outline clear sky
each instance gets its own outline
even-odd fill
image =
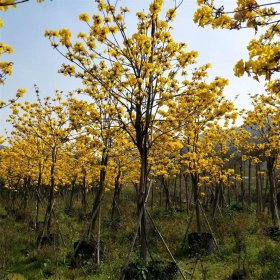
[[[18,5],[16,9],[10,9],[7,13],[0,12],[0,16],[4,21],[4,28],[0,28],[0,40],[14,47],[14,54],[3,59],[14,62],[13,76],[7,78],[6,84],[0,87],[1,98],[5,100],[13,96],[18,88],[22,87],[28,90],[25,100],[35,100],[33,84],[38,84],[42,96],[51,95],[58,89],[67,92],[75,89],[80,86],[80,81],[74,78],[67,78],[57,72],[64,60],[50,45],[49,41],[44,36],[44,30],[49,29],[71,28],[73,34],[87,30],[85,24],[77,19],[82,12],[93,14],[97,12],[94,0],[46,0],[41,4],[37,4],[35,0],[32,0],[26,3]],[[260,93],[263,89],[262,85],[251,78],[246,77],[240,78],[234,77],[232,69],[237,60],[248,57],[246,47],[248,43],[254,36],[254,30],[245,29],[240,31],[216,30],[209,28],[200,28],[194,24],[192,19],[196,6],[196,0],[185,0],[177,14],[177,18],[173,24],[174,28],[173,33],[176,41],[188,43],[189,50],[193,49],[199,52],[198,64],[211,63],[212,67],[210,73],[211,77],[220,76],[229,79],[230,83],[225,92],[227,98],[233,100],[238,93],[239,97],[235,103],[238,108],[248,108],[251,103],[247,93]],[[139,10],[147,10],[150,0],[120,0],[120,5],[129,7],[132,13],[127,18],[127,25],[130,32],[134,32],[136,23],[135,12]],[[1,109],[0,114],[0,134],[4,134],[4,129],[10,127],[5,121],[9,114],[9,109]],[[165,0],[165,6],[173,5],[173,0]],[[226,0],[219,2],[229,2]]]

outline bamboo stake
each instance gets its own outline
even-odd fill
[[[218,244],[214,235],[214,233],[211,227],[206,215],[204,210],[201,204],[200,200],[198,200],[199,205],[201,209],[206,222],[209,229],[213,237],[214,242],[217,249],[220,254],[219,246],[218,248]]]
[[[169,255],[178,268],[179,271],[183,279],[186,280],[186,279],[183,272],[177,263],[171,252],[162,235],[155,224],[155,223],[148,210],[146,210],[147,213],[154,227],[163,243]]]
[[[187,226],[185,234],[183,240],[182,244],[184,245],[186,241],[187,236],[189,231],[189,229],[191,225],[191,223],[193,219],[194,212],[194,208],[193,207],[190,219]]]
[[[44,224],[44,225],[41,235],[37,248],[40,249],[41,247],[42,242],[43,238],[44,235],[46,230],[47,224],[49,220],[52,213],[52,211],[55,201],[55,199],[54,199],[52,204],[51,207],[50,211],[46,217]]]

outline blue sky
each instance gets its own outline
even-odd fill
[[[42,96],[51,95],[58,89],[67,92],[75,89],[80,86],[80,81],[74,78],[67,78],[57,72],[61,64],[66,61],[50,46],[49,40],[44,37],[44,30],[51,29],[70,28],[74,34],[86,30],[85,24],[78,19],[79,14],[86,12],[93,15],[97,11],[93,0],[46,0],[41,4],[37,4],[35,0],[20,5],[15,9],[11,9],[5,13],[1,12],[0,16],[4,21],[4,28],[0,29],[0,40],[14,47],[14,54],[3,58],[14,62],[13,76],[7,78],[6,84],[0,87],[1,98],[5,100],[13,96],[18,88],[22,87],[28,90],[25,100],[35,100],[33,85],[38,84]],[[199,52],[198,64],[211,63],[210,77],[221,76],[229,79],[230,83],[225,91],[226,97],[232,100],[239,93],[239,97],[235,103],[238,108],[249,108],[251,103],[247,93],[260,93],[263,89],[262,85],[251,78],[246,77],[240,78],[234,77],[232,69],[237,60],[248,57],[246,47],[250,39],[254,38],[254,31],[247,29],[237,31],[204,29],[200,28],[193,23],[192,19],[196,6],[196,0],[185,0],[178,12],[177,18],[173,24],[174,28],[173,33],[176,41],[188,43],[189,50],[193,49]],[[134,31],[136,22],[135,12],[139,10],[147,10],[150,0],[122,0],[119,4],[129,7],[131,11],[131,15],[127,17],[127,24],[130,33]],[[9,129],[9,125],[5,121],[9,114],[9,109],[2,109],[0,113],[0,134],[4,133],[5,128]],[[173,0],[165,0],[165,6],[172,6]]]

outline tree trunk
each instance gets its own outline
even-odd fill
[[[76,174],[71,183],[71,187],[72,186],[70,195],[69,208],[70,209],[72,210],[73,206],[73,198],[75,189],[75,185],[77,177],[77,176]]]
[[[88,234],[87,235],[89,239],[93,238],[93,234],[95,230],[96,222],[99,214],[101,203],[105,188],[106,170],[106,168],[108,164],[108,158],[107,149],[104,149],[102,154],[101,163],[102,168],[101,169],[99,175],[99,186],[98,191],[94,200],[92,210],[92,217],[90,226],[88,230]]]
[[[258,170],[258,166],[256,163],[255,168],[255,179],[256,189],[257,203],[256,208],[257,216],[259,219],[261,212],[261,194],[259,181]]]
[[[213,205],[212,216],[212,223],[214,222],[216,211],[217,210],[220,199],[221,191],[221,182],[219,182],[219,183],[216,189],[215,188],[215,193]]]
[[[248,203],[251,208],[251,201],[252,203],[251,194],[251,166],[252,168],[251,164],[252,166],[251,161],[251,159],[249,159],[248,168]]]
[[[279,213],[278,214],[277,199],[276,188],[273,174],[274,168],[275,159],[273,158],[269,158],[267,161],[267,165],[268,179],[270,190],[270,206],[272,221],[274,225],[280,228]]]
[[[196,218],[197,232],[200,233],[201,233],[201,227],[200,210],[199,202],[198,185],[198,176],[197,174],[193,175],[192,173],[191,178],[192,178],[193,190],[194,198],[195,208]]]
[[[29,190],[31,179],[30,175],[29,177],[25,177],[24,179],[23,196],[24,197],[23,210],[24,220],[26,219],[28,212],[28,196]]]
[[[166,178],[165,180],[163,176],[162,175],[161,181],[162,179],[162,185],[165,192],[166,204],[165,203],[166,207],[166,209],[164,210],[169,211],[173,211],[173,207],[171,199],[171,197],[168,184],[167,183]]]
[[[159,200],[159,206],[161,209],[162,205],[162,198],[163,188],[161,183],[160,188],[159,197],[160,195]]]
[[[241,196],[241,203],[243,207],[244,205],[245,190],[244,188],[244,180],[243,176],[244,178],[243,169],[243,163],[242,156],[241,154],[240,167],[240,174],[241,182],[240,180]]]
[[[111,221],[112,223],[116,221],[120,221],[120,217],[119,204],[120,199],[121,187],[119,181],[121,175],[120,171],[119,171],[116,178],[115,179],[115,184],[113,200],[112,204],[111,217]]]
[[[190,198],[189,189],[188,180],[189,176],[186,174],[185,176],[184,174],[185,189],[185,193],[186,205],[187,213],[189,213],[190,207]]]
[[[224,189],[224,185],[225,184],[221,183],[220,188],[220,199],[219,203],[221,208],[224,208],[225,206],[225,198]]]
[[[261,171],[260,166],[259,164],[258,166],[258,176],[260,187],[260,200],[261,204],[260,206],[261,212],[263,212],[265,207],[265,200],[264,202],[265,195],[263,194],[264,192],[264,176],[262,176],[259,172]]]
[[[181,212],[182,210],[182,171],[180,168],[179,183],[179,208]]]
[[[48,236],[50,233],[51,224],[52,214],[52,209],[54,198],[54,194],[55,180],[54,176],[55,168],[55,163],[53,163],[51,167],[51,187],[48,201],[48,205],[47,207],[45,219],[47,223],[47,227],[46,229]]]
[[[235,177],[234,182],[235,196],[235,201],[238,202],[238,192],[237,181],[236,177],[237,173],[237,166],[238,165],[234,164],[234,169]]]
[[[171,208],[176,207],[176,202],[177,188],[177,174],[175,177],[174,184],[173,199],[173,207]]]
[[[50,192],[49,194],[47,206],[44,219],[44,223],[42,232],[39,240],[38,247],[40,250],[42,239],[45,233],[49,236],[50,234],[52,210],[54,202],[54,196],[55,178],[55,174],[56,154],[56,150],[57,149],[53,148],[52,153],[52,162],[50,172],[50,178],[51,176],[50,183]]]
[[[101,206],[99,207],[100,209],[99,208],[98,219],[98,225],[97,236],[97,240],[96,257],[96,264],[99,265],[100,263],[100,259],[101,243]]]
[[[152,188],[151,192],[152,190],[151,203],[151,208],[153,211],[154,205],[154,187],[152,187]]]
[[[231,203],[231,190],[230,192],[232,185],[230,182],[229,185],[227,188],[227,202],[229,206]],[[229,179],[228,182],[230,181]]]
[[[86,213],[87,204],[86,197],[86,172],[87,171],[83,170],[83,177],[82,192],[82,201],[81,201],[83,212]]]
[[[139,149],[140,153],[141,161],[141,170],[140,175],[139,190],[138,211],[139,216],[142,212],[142,215],[140,223],[139,240],[140,238],[140,257],[145,263],[147,260],[147,239],[146,222],[147,224],[145,209],[145,205],[144,205],[147,193],[147,179],[148,173],[147,150],[145,146],[141,149]]]
[[[42,173],[40,169],[38,176],[38,179],[36,193],[36,211],[35,222],[35,226],[36,230],[38,229],[39,217],[40,200],[40,192],[42,177]]]

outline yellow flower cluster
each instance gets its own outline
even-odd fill
[[[88,14],[87,13],[83,13],[81,14],[80,14],[79,18],[80,20],[85,22],[89,22],[90,18]]]
[[[17,90],[16,97],[19,98],[23,97],[26,92],[26,89],[22,88],[20,88]]]

